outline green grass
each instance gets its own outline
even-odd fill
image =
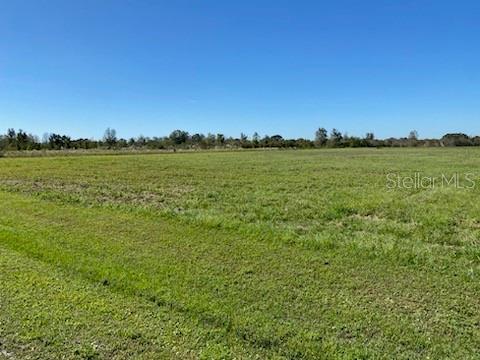
[[[480,177],[474,189],[461,189],[450,186],[427,189],[386,189],[386,174],[395,173],[405,176],[420,172],[424,175],[475,173],[480,170],[480,149],[384,149],[227,152],[0,159],[0,358],[112,358],[295,359],[348,358],[475,358],[480,351]]]

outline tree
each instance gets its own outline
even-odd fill
[[[181,130],[174,130],[169,136],[170,140],[172,141],[174,145],[178,145],[186,143],[189,137],[189,133],[185,131]]]
[[[49,138],[50,134],[48,133],[44,133],[42,137],[42,145],[44,146],[48,146],[49,140]]]
[[[273,147],[282,147],[284,142],[284,140],[282,136],[277,134],[270,137],[270,146]]]
[[[17,133],[16,143],[17,149],[18,150],[23,150],[27,149],[28,141],[28,136],[24,131],[20,129]]]
[[[255,131],[252,137],[252,142],[254,147],[258,147],[260,138],[260,135],[256,132]]]
[[[410,131],[408,138],[410,140],[416,140],[414,141],[418,140],[418,132],[415,130],[411,130],[413,131]]]
[[[375,138],[374,133],[370,132],[367,132],[365,136],[364,142],[364,146],[370,147],[375,145]]]
[[[469,137],[468,135],[461,133],[450,133],[445,135],[444,135],[441,140],[442,144],[445,146],[470,146],[472,145],[472,141]]]
[[[198,133],[191,136],[191,140],[194,145],[201,145],[205,138],[206,137],[202,134],[201,134]]]
[[[418,140],[418,132],[415,130],[413,130],[409,132],[408,139],[411,140],[416,140],[414,141]]]
[[[105,131],[104,135],[103,140],[107,145],[109,149],[110,149],[115,146],[117,142],[116,131],[115,129],[107,128]]]
[[[251,146],[251,144],[248,139],[248,136],[242,132],[240,135],[240,140],[239,138],[238,144],[243,148],[250,148]]]
[[[15,129],[11,128],[10,127],[7,131],[7,138],[10,140],[14,141],[16,138],[16,133]]]
[[[340,146],[343,139],[341,132],[334,128],[331,132],[330,134],[330,138],[329,140],[330,146],[334,147],[338,147]]]
[[[215,144],[215,135],[210,133],[208,133],[204,140],[206,148],[210,148],[214,146]]]
[[[411,130],[408,136],[408,145],[412,146],[416,146],[417,145],[418,137],[418,132],[415,130]]]
[[[49,137],[48,141],[49,147],[50,149],[59,150],[66,149],[70,148],[71,143],[71,139],[69,136],[52,133]]]
[[[16,148],[16,144],[17,138],[16,132],[13,128],[9,128],[7,131],[6,140],[7,138],[7,147],[11,149],[15,149]]]
[[[327,131],[325,128],[320,128],[316,131],[315,136],[315,146],[320,147],[325,146],[327,143],[328,138]]]
[[[220,146],[223,146],[225,142],[225,137],[224,135],[219,133],[219,134],[216,135],[216,144]]]

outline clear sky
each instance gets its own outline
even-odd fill
[[[119,136],[162,136],[178,128],[192,132],[219,132],[236,137],[242,132],[312,138],[317,127],[336,128],[351,135],[362,135],[372,130],[377,137],[406,136],[410,130],[417,129],[421,138],[440,136],[447,132],[460,131],[471,135],[480,134],[480,1],[404,0],[313,1],[147,0],[1,0],[0,5],[0,133],[10,127],[21,128],[41,136],[45,132],[60,132],[76,137],[101,137],[106,126],[115,128]]]

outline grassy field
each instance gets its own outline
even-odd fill
[[[87,358],[117,359],[138,358],[218,359],[423,358],[476,358],[480,349],[480,176],[480,149],[460,148],[452,149],[385,149],[224,152],[173,154],[0,159],[0,358],[30,359]],[[387,188],[387,175],[393,173],[404,178],[418,173],[429,176],[460,174],[461,184],[469,186],[462,174],[474,174],[478,187],[461,188],[450,185],[431,188]]]

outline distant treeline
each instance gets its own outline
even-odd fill
[[[332,148],[353,147],[429,147],[452,146],[480,146],[480,136],[471,137],[462,133],[452,133],[444,135],[441,139],[419,139],[416,130],[411,131],[407,137],[382,139],[376,139],[373,133],[368,133],[363,137],[349,136],[335,129],[328,133],[326,129],[320,128],[316,131],[314,140],[301,138],[293,139],[286,139],[280,135],[266,136],[261,137],[257,132],[250,137],[242,133],[239,137],[227,137],[222,134],[192,134],[182,130],[175,130],[169,136],[157,137],[146,137],[142,136],[126,139],[118,138],[114,129],[108,128],[101,140],[81,138],[75,139],[65,135],[52,133],[44,135],[41,140],[38,136],[20,130],[8,129],[6,134],[0,136],[0,151],[45,150],[88,149],[200,149],[227,148],[315,148],[328,147]]]

